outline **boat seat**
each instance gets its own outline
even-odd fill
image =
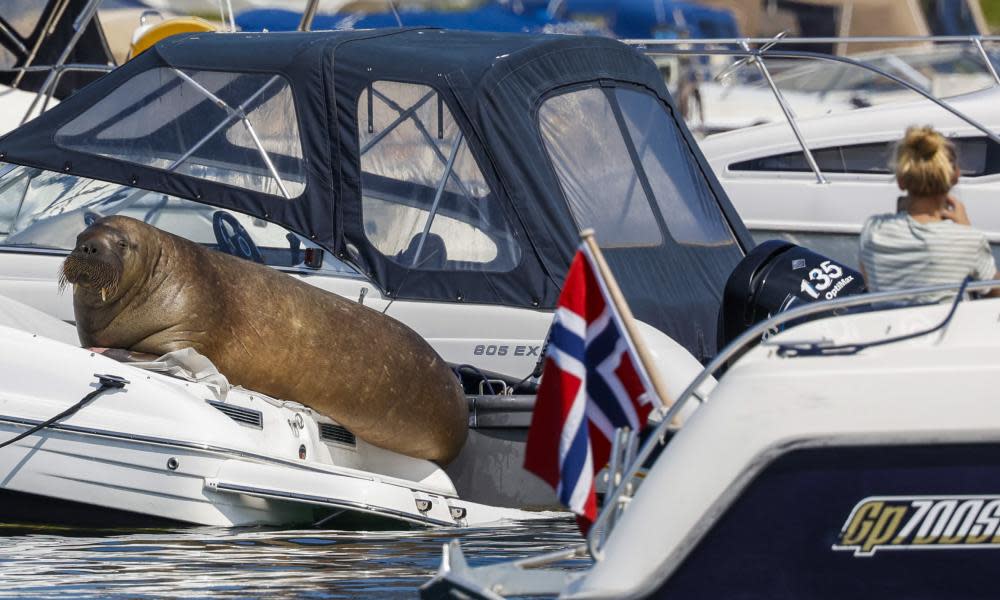
[[[412,238],[407,248],[396,256],[396,262],[408,267],[412,267],[419,247],[421,238],[425,239],[415,268],[424,270],[428,269],[435,270],[445,269],[447,261],[447,251],[445,243],[442,237],[432,232],[425,235],[419,234]]]

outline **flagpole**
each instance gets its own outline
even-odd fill
[[[633,344],[644,369],[655,392],[666,409],[674,403],[668,394],[666,386],[652,358],[644,344],[633,315],[616,280],[610,270],[597,243],[594,230],[588,227],[580,232],[581,238],[586,245],[596,264],[597,269],[620,316],[627,333]]]

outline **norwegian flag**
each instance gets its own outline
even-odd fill
[[[627,426],[636,432],[643,427],[650,412],[661,404],[630,339],[587,246],[583,244],[572,262],[555,312],[541,380],[527,441],[525,468],[539,476],[554,488],[560,501],[578,516],[578,522],[584,535],[596,518],[595,476],[609,460],[612,439],[616,428]]]

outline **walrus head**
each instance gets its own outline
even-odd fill
[[[135,241],[129,234],[128,219],[121,217],[107,217],[97,221],[78,235],[75,248],[63,263],[59,281],[60,292],[68,282],[75,286],[75,295],[85,295],[95,300],[99,297],[102,303],[116,299],[123,290],[123,279],[130,263],[135,260],[136,246]]]

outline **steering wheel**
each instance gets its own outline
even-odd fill
[[[215,237],[220,251],[235,256],[260,263],[264,262],[260,251],[246,230],[232,214],[219,210],[214,213],[212,218]]]

